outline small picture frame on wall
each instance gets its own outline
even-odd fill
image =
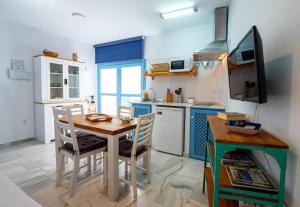
[[[11,59],[11,70],[18,71],[25,71],[25,69],[24,60],[21,60]]]
[[[31,80],[31,73],[25,71],[25,67],[24,60],[21,60],[11,59],[11,67],[12,68],[8,69],[8,78],[12,80],[27,80],[27,81]]]

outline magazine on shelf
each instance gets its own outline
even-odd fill
[[[257,189],[270,191],[277,192],[278,190],[272,183],[269,178],[265,175],[263,171],[257,168],[252,168],[242,167],[232,166],[226,165],[225,168],[231,184],[234,186],[240,187]]]
[[[244,150],[239,150],[231,152],[225,154],[223,158],[223,163],[226,164],[230,164],[234,165],[245,166],[254,167],[256,165],[255,163],[248,152]]]

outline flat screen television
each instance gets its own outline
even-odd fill
[[[264,61],[263,52],[263,46],[262,41],[256,26],[253,26],[240,42],[236,48],[230,53],[227,60],[228,64],[229,85],[230,89],[230,98],[233,99],[257,103],[267,103],[267,95],[265,75]]]

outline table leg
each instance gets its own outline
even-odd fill
[[[208,151],[207,153],[208,141],[208,136],[209,124],[207,121],[206,131],[206,135],[205,150],[205,155],[204,162],[203,177],[203,182],[202,189],[202,193],[205,193],[205,181],[206,183],[205,174],[205,169],[207,166],[207,155]]]
[[[116,201],[119,195],[119,165],[118,161],[119,153],[119,141],[118,136],[109,136],[108,139],[108,195],[110,200],[112,201]]]

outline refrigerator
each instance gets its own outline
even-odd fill
[[[182,156],[183,152],[184,134],[184,127],[185,109],[176,107],[166,107],[160,106],[156,108],[156,114],[152,144],[154,148],[159,151],[164,152],[171,154]]]

